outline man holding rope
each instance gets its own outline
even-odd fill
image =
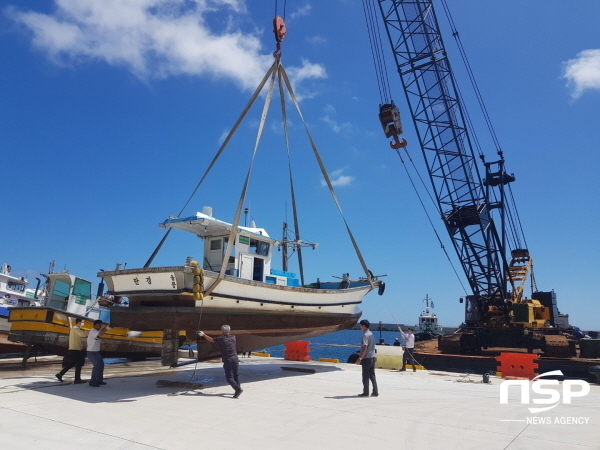
[[[230,334],[231,328],[228,324],[221,327],[222,335],[213,338],[201,331],[197,332],[199,336],[204,338],[218,347],[221,352],[223,365],[227,382],[231,385],[235,392],[232,398],[238,398],[243,391],[240,384],[238,372],[239,366],[239,361],[237,353],[237,348],[236,337]]]
[[[399,325],[398,326],[401,335],[405,342],[405,350],[403,354],[403,365],[400,371],[406,371],[406,364],[409,354],[414,373],[416,371],[417,362],[414,358],[414,347],[415,337],[413,333],[413,328],[408,328],[406,333],[404,333]]]

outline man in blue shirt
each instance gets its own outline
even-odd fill
[[[357,396],[362,397],[369,397],[369,380],[371,381],[372,387],[371,397],[378,397],[378,389],[375,374],[375,343],[373,333],[369,330],[370,324],[368,320],[361,320],[360,324],[363,335],[359,357],[356,362],[357,366],[359,363],[362,367],[363,392]]]

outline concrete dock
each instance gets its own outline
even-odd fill
[[[522,404],[518,386],[509,388],[509,404],[500,404],[500,378],[492,377],[491,384],[483,384],[481,376],[434,371],[402,372],[378,369],[376,373],[380,394],[377,398],[357,398],[362,389],[360,366],[319,362],[295,363],[276,358],[240,358],[240,376],[244,391],[238,400],[232,398],[233,390],[225,382],[221,364],[213,362],[190,364],[172,369],[161,367],[157,360],[106,365],[105,374],[108,385],[97,388],[58,382],[54,376],[59,370],[59,357],[44,357],[21,371],[18,360],[0,360],[0,448],[5,449],[233,449],[341,449],[378,448],[442,449],[557,449],[600,449],[600,385],[590,385],[589,395],[572,398],[571,403],[563,403],[563,382],[555,389],[561,394],[559,405],[545,412],[532,414],[527,407],[541,407],[532,400],[549,397],[530,392],[531,404]],[[315,374],[282,370],[281,366],[315,369]],[[190,381],[203,384],[203,390],[186,391],[184,385]],[[159,379],[174,382],[171,387],[158,387]],[[87,363],[83,371],[84,379],[89,377],[91,364]],[[69,372],[64,381],[72,381],[73,372]]]

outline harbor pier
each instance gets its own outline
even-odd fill
[[[532,414],[528,408],[535,405],[522,404],[520,393],[510,387],[508,403],[500,404],[501,378],[491,377],[490,384],[482,383],[482,376],[438,371],[401,372],[377,369],[380,396],[376,398],[358,398],[361,388],[361,368],[356,365],[313,361],[302,363],[267,357],[240,359],[240,377],[244,392],[237,400],[232,398],[233,391],[225,381],[221,362],[190,363],[171,369],[160,366],[160,360],[108,364],[105,371],[107,385],[97,388],[57,381],[54,375],[60,369],[60,357],[41,357],[22,371],[19,359],[0,359],[0,447],[9,449],[107,449],[189,449],[203,447],[215,449],[235,448],[250,449],[349,449],[369,447],[492,449],[599,449],[598,426],[600,422],[600,386],[591,384],[588,395],[574,398],[546,412]],[[310,368],[315,372],[287,370],[281,368]],[[90,364],[83,369],[83,378],[89,378]]]

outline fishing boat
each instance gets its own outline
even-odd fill
[[[365,275],[357,281],[304,283],[301,247],[308,245],[300,236],[288,146],[286,102],[283,97],[286,88],[304,126],[323,178],[343,218],[342,212],[331,181],[303,118],[279,54],[275,54],[275,61],[226,138],[193,192],[192,197],[217,161],[239,125],[269,79],[270,83],[258,128],[252,159],[241,192],[239,202],[231,223],[214,218],[211,206],[190,216],[182,214],[189,200],[179,214],[164,221],[159,225],[168,231],[144,267],[99,272],[98,276],[105,280],[109,295],[128,298],[129,307],[111,310],[111,325],[138,330],[163,330],[163,364],[175,364],[180,333],[185,331],[188,342],[197,342],[199,360],[220,354],[208,341],[196,339],[199,329],[209,334],[219,333],[223,324],[229,324],[237,338],[238,352],[246,352],[350,328],[355,325],[361,315],[359,305],[370,291],[377,290],[382,294],[385,284],[368,269],[345,218],[344,223]],[[284,132],[288,160],[291,200],[294,217],[293,239],[279,240],[270,237],[265,229],[240,225],[240,218],[256,153],[269,107],[276,78],[279,84]],[[188,258],[178,266],[151,267],[151,262],[172,229],[183,230],[204,240],[204,248],[198,261]],[[284,265],[280,270],[271,267],[273,252],[278,246],[285,252],[290,246],[297,250],[299,278]]]
[[[82,329],[88,332],[92,327],[93,321],[99,319],[106,323],[111,323],[110,311],[121,306],[108,307],[115,304],[109,297],[99,296],[93,299],[91,283],[64,270],[58,273],[52,272],[53,264],[51,264],[50,273],[42,275],[46,278],[44,294],[40,299],[40,306],[15,306],[9,309],[8,319],[10,326],[8,338],[11,344],[22,346],[19,351],[32,350],[65,356],[68,352],[70,328],[78,317],[83,320]],[[102,336],[101,353],[106,357],[124,357],[132,359],[140,359],[160,356],[162,347],[162,332],[131,333],[131,330],[123,328],[112,328]]]
[[[25,345],[8,341],[9,333],[11,326],[8,319],[10,310],[15,307],[30,306],[36,306],[39,287],[39,279],[37,289],[28,288],[30,282],[24,277],[18,277],[11,274],[12,269],[9,264],[4,263],[0,269],[0,354],[21,352],[25,349]]]
[[[302,286],[295,273],[271,268],[274,249],[287,244],[270,237],[264,228],[238,227],[232,252],[224,251],[230,238],[232,224],[221,221],[206,213],[210,208],[186,218],[168,219],[160,225],[190,232],[205,240],[201,266],[190,258],[182,266],[152,267],[106,271],[97,274],[105,280],[110,295],[128,298],[129,307],[111,310],[111,325],[138,330],[186,330],[190,341],[195,341],[195,331],[202,329],[208,333],[219,333],[222,325],[229,324],[235,332],[239,352],[251,351],[300,339],[304,339],[352,327],[361,315],[359,305],[366,294],[384,285],[381,281],[364,279],[342,283],[325,283],[319,288],[317,282]],[[199,349],[199,357],[214,357],[214,348],[202,345]],[[222,278],[217,270],[225,264],[226,270]]]

